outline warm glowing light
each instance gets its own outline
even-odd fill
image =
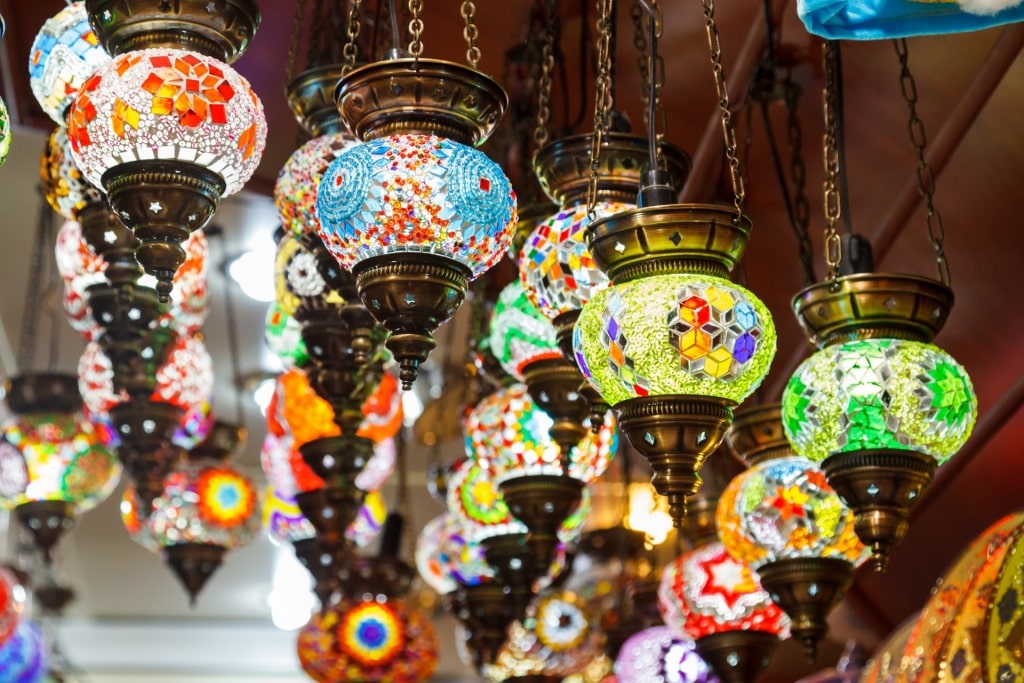
[[[625,524],[627,528],[644,532],[646,536],[645,542],[648,547],[654,547],[664,542],[673,529],[673,521],[668,512],[668,503],[666,497],[658,496],[649,483],[632,483],[628,489],[629,507]]]

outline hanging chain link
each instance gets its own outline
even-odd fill
[[[357,55],[357,42],[361,27],[359,17],[361,4],[362,0],[351,0],[350,11],[348,19],[347,32],[347,41],[343,50],[343,60],[342,76],[351,71],[355,66]]]
[[[793,210],[793,228],[797,236],[800,260],[804,269],[807,285],[813,284],[816,280],[814,269],[812,248],[809,231],[810,217],[810,208],[806,192],[806,166],[802,151],[802,128],[799,115],[800,88],[792,81],[790,69],[786,68],[783,74],[782,81],[784,92],[784,101],[787,112],[787,140],[791,150],[790,167],[790,175],[793,188],[792,206]]]
[[[309,0],[297,0],[296,12],[294,18],[285,72],[285,87],[287,87],[294,77],[305,14],[306,5]]]
[[[548,126],[550,119],[550,99],[552,84],[552,74],[554,67],[554,48],[556,24],[557,0],[543,0],[545,30],[541,44],[540,69],[539,75],[536,124],[534,134],[534,140],[538,149],[547,142],[549,135]]]
[[[827,268],[827,279],[832,282],[837,278],[842,257],[841,240],[836,230],[836,226],[841,216],[841,199],[837,181],[839,173],[839,157],[837,123],[837,76],[836,72],[838,47],[836,41],[826,40],[824,47],[824,73],[825,81],[822,100],[825,130],[823,140],[823,159],[825,175],[823,188],[824,194],[824,209],[826,222],[825,233],[825,256]]]
[[[597,67],[595,85],[595,104],[594,127],[591,143],[589,162],[590,174],[588,184],[588,216],[591,223],[596,217],[597,192],[598,186],[600,154],[604,136],[609,129],[609,116],[614,103],[611,96],[610,83],[611,64],[610,50],[612,27],[612,0],[598,0],[598,16],[596,25],[598,34],[597,47]]]
[[[471,0],[464,0],[461,7],[461,14],[465,22],[463,32],[463,36],[467,44],[467,51],[466,55],[468,64],[475,69],[481,57],[481,53],[476,43],[478,35],[478,31],[475,21],[476,6]]]
[[[946,286],[950,286],[950,276],[948,264],[944,251],[944,229],[941,216],[934,204],[934,195],[936,182],[932,166],[927,160],[925,154],[927,139],[923,123],[916,113],[917,95],[916,82],[909,68],[909,53],[905,39],[898,39],[893,41],[900,65],[900,86],[902,95],[908,106],[909,114],[908,127],[909,139],[918,159],[917,174],[919,191],[926,203],[926,223],[929,239],[935,252],[937,269],[940,280]]]
[[[411,41],[409,47],[409,51],[418,65],[418,58],[422,55],[423,49],[423,45],[421,40],[421,36],[423,29],[423,23],[421,17],[423,6],[422,0],[408,0],[408,6],[411,16],[409,24],[409,29],[411,36]]]
[[[721,124],[726,155],[729,167],[731,181],[734,192],[734,204],[736,211],[735,222],[742,220],[745,195],[745,188],[742,171],[737,153],[737,147],[735,131],[730,110],[728,88],[721,60],[721,49],[718,31],[714,16],[714,0],[701,0],[705,19],[705,25],[712,68],[721,116]]]
[[[643,106],[643,117],[645,129],[651,129],[650,112],[650,85],[651,71],[648,52],[649,48],[644,22],[646,15],[638,0],[634,0],[630,10],[630,15],[634,28],[634,47],[637,53],[637,61],[641,84],[641,99]],[[654,127],[659,164],[663,161],[662,145],[667,127],[667,119],[660,95],[661,89],[664,84],[664,59],[661,53],[654,55],[655,100],[653,108],[655,115]],[[656,33],[660,39],[662,31],[662,10],[655,0],[647,0],[656,15]]]

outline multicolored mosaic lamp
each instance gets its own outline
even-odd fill
[[[417,539],[415,554],[415,563],[420,576],[433,590],[442,595],[452,593],[460,586],[474,586],[493,578],[494,571],[485,558],[483,546],[466,532],[464,524],[450,513],[443,513],[426,524]]]
[[[84,82],[68,113],[68,130],[74,158],[87,180],[106,191],[111,208],[134,232],[140,243],[136,253],[141,266],[158,280],[157,292],[165,301],[173,288],[172,278],[185,256],[180,244],[190,232],[203,228],[213,214],[221,197],[239,191],[258,166],[266,140],[267,127],[261,102],[247,82],[227,64],[244,52],[260,21],[260,11],[253,0],[233,0],[222,5],[190,0],[169,5],[143,0],[100,0],[89,4],[89,19],[100,41],[114,58]]]
[[[520,282],[514,281],[502,289],[495,304],[489,327],[489,347],[506,373],[520,382],[524,382],[524,373],[531,364],[562,357],[555,338],[555,330],[550,322],[530,300],[524,287]]]
[[[48,647],[42,629],[33,621],[25,619],[21,621],[12,636],[0,648],[0,671],[4,672],[5,678],[16,683],[43,683],[46,679],[47,670],[49,666]]]
[[[624,643],[615,662],[614,671],[617,683],[646,683],[650,681],[672,681],[676,683],[718,683],[718,679],[697,652],[691,639],[682,637],[665,626],[655,626],[636,633]]]
[[[870,552],[855,535],[853,514],[828,484],[824,472],[811,460],[794,454],[783,432],[780,405],[766,404],[755,408],[739,410],[726,438],[735,453],[751,466],[731,480],[721,495],[716,515],[719,538],[733,557],[757,571],[762,584],[772,598],[791,617],[790,634],[802,642],[809,661],[815,661],[817,644],[828,631],[827,616],[844,595],[852,580],[854,569],[868,559]]]
[[[75,163],[66,127],[60,125],[50,133],[41,159],[40,174],[43,193],[51,207],[65,219],[76,220],[78,211],[88,204],[99,204],[105,201],[101,191],[87,181]]]
[[[516,223],[516,196],[500,167],[471,146],[484,142],[507,107],[507,97],[498,83],[477,69],[422,57],[375,62],[349,71],[339,82],[335,97],[345,123],[363,143],[335,160],[323,177],[318,198],[321,239],[343,268],[353,271],[361,301],[391,334],[386,344],[400,365],[403,388],[410,388],[420,365],[436,344],[431,333],[454,314],[463,300],[469,283],[500,260],[508,250]]]
[[[258,533],[261,522],[259,495],[251,480],[237,470],[228,462],[232,454],[241,448],[245,435],[241,428],[217,421],[205,441],[195,447],[165,478],[163,492],[143,514],[139,514],[137,499],[131,487],[126,490],[121,505],[122,517],[132,539],[152,551],[160,553],[185,587],[192,604],[208,579],[220,565],[226,551],[249,544]]]
[[[20,579],[10,569],[0,566],[0,648],[12,637],[22,620],[27,592]]]
[[[301,325],[275,301],[270,304],[267,312],[265,324],[264,341],[267,347],[280,361],[285,370],[303,368],[310,358],[301,335]]]
[[[967,373],[951,356],[929,342],[944,324],[953,304],[953,292],[940,282],[916,276],[860,272],[807,287],[794,298],[794,311],[809,337],[821,349],[801,364],[788,382],[782,401],[784,428],[796,452],[820,463],[831,485],[855,512],[857,534],[872,550],[872,566],[881,571],[887,563],[889,549],[901,541],[908,529],[907,511],[931,481],[935,468],[951,458],[970,436],[977,414],[977,400]]]
[[[0,97],[0,167],[4,164],[10,151],[11,139],[11,124],[9,112],[6,103]]]
[[[65,127],[67,110],[86,80],[98,69],[110,61],[110,56],[103,47],[90,24],[84,1],[78,0],[70,3],[55,15],[46,21],[35,38],[29,52],[29,81],[32,92],[44,112],[60,126]]]
[[[292,153],[281,170],[274,188],[274,201],[280,215],[284,229],[296,235],[317,234],[320,229],[320,221],[317,212],[317,201],[320,183],[329,166],[334,160],[360,143],[348,132],[340,131],[314,137]],[[336,117],[337,110],[332,103],[331,109]]]
[[[908,641],[916,627],[920,616],[920,612],[915,612],[909,617],[886,638],[863,668],[859,681],[861,683],[892,683],[896,681],[903,663],[904,652]]]
[[[75,376],[52,373],[28,373],[11,378],[6,388],[6,403],[13,416],[4,424],[0,438],[0,506],[13,511],[48,564],[63,531],[70,529],[78,515],[91,509],[107,498],[119,482],[121,468],[114,453],[110,448],[114,433],[107,424],[86,419],[82,414],[82,401]]]

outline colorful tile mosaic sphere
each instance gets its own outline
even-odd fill
[[[172,160],[199,165],[219,175],[225,182],[224,196],[237,193],[252,175],[258,165],[266,142],[267,126],[262,104],[246,80],[230,66],[214,58],[178,49],[162,48],[130,51],[120,55],[94,73],[82,86],[68,114],[68,132],[75,161],[88,181],[99,188],[104,172],[124,163],[149,159]]]
[[[548,432],[554,421],[534,403],[524,385],[516,384],[497,391],[484,399],[468,413],[464,422],[467,455],[481,465],[497,483],[520,476],[561,474],[560,449]],[[589,433],[571,452],[569,475],[587,483],[594,481],[606,470],[618,447],[618,437],[613,418],[609,412],[598,434]]]
[[[774,604],[754,573],[749,567],[733,558],[722,543],[715,542],[684,553],[664,569],[659,588],[659,604],[666,625],[678,634],[696,640],[704,636],[728,631],[749,630],[769,632],[784,638],[788,636],[789,620],[783,611]]]
[[[325,613],[314,614],[310,621],[300,630],[297,646],[299,660],[306,674],[319,683],[334,683],[338,681],[388,681],[392,683],[416,683],[429,679],[438,664],[438,641],[432,625],[428,617],[401,600],[390,599],[385,602],[358,602],[343,600],[330,606]]]
[[[947,353],[932,344],[896,339],[857,340],[823,348],[804,361],[789,380],[783,395],[782,407],[785,432],[795,451],[815,461],[821,461],[833,454],[866,449],[914,450],[932,456],[940,466],[954,455],[970,436],[977,416],[977,400],[967,371]]]
[[[25,588],[15,574],[5,567],[0,567],[0,648],[4,645],[13,635],[22,618],[25,607],[26,592]]]
[[[60,126],[66,125],[66,113],[73,100],[86,81],[95,71],[109,62],[111,58],[99,41],[90,24],[84,1],[74,1],[45,22],[33,41],[29,54],[29,81],[32,92],[44,112]]]
[[[273,485],[269,485],[266,490],[262,505],[263,525],[272,541],[281,544],[289,544],[315,537],[315,529],[302,513],[293,495],[286,495],[277,490]],[[370,545],[380,534],[388,513],[386,502],[379,491],[369,491],[366,496],[364,503],[355,519],[346,530],[345,538],[358,548],[364,548]]]
[[[285,230],[300,235],[319,232],[320,226],[317,210],[317,199],[321,181],[330,164],[341,155],[361,142],[347,131],[323,135],[309,140],[293,152],[280,171],[274,190],[273,197]]]
[[[11,126],[10,115],[5,101],[0,97],[0,167],[4,164],[10,151],[11,141]]]
[[[11,683],[42,683],[46,678],[49,665],[49,649],[41,628],[33,621],[24,618],[18,625],[14,633],[0,648],[0,670],[4,675],[4,681]]]
[[[73,503],[78,514],[91,509],[110,496],[120,480],[121,466],[115,453],[108,447],[114,437],[108,424],[91,421],[78,414],[33,413],[14,417],[4,425],[0,437],[0,506],[11,509],[28,502],[52,500]]]
[[[134,486],[127,487],[121,502],[122,519],[132,539],[149,550],[158,552],[164,547],[185,543],[213,544],[229,549],[247,545],[260,530],[262,517],[258,492],[251,480],[228,463],[211,459],[183,460],[165,477],[163,491],[154,501],[147,515],[139,515]]]
[[[88,181],[79,169],[74,159],[66,127],[60,126],[49,135],[41,160],[40,171],[41,187],[48,203],[56,212],[66,219],[74,220],[79,210],[89,203],[105,201],[102,192]]]
[[[301,368],[308,362],[309,358],[306,347],[301,335],[301,325],[275,301],[270,304],[266,315],[264,339],[267,348],[279,359],[286,370]]]
[[[500,291],[490,322],[489,347],[506,373],[521,382],[525,366],[537,361],[563,358],[558,346],[554,326],[530,300],[523,285],[518,281],[514,281]]]
[[[761,462],[742,472],[731,480],[720,497],[716,517],[719,538],[732,556],[755,569],[769,562],[799,557],[825,557],[845,560],[856,566],[862,564],[870,554],[855,534],[853,513],[829,485],[821,468],[811,460],[797,455]]]
[[[486,560],[483,548],[478,541],[470,536],[461,522],[453,515],[446,512],[429,521],[418,535],[415,551],[415,563],[421,578],[436,592],[443,595],[453,592],[460,586],[474,586],[493,578],[494,572]]]
[[[367,141],[345,153],[333,162],[325,174],[317,197],[321,239],[342,266],[349,270],[365,259],[392,253],[430,253],[454,260],[466,267],[474,279],[499,261],[509,249],[517,220],[515,192],[500,167],[480,151],[445,138],[422,135],[395,135]]]
[[[776,349],[776,331],[770,312],[751,292],[723,278],[689,274],[671,274],[644,278],[605,289],[595,295],[584,308],[574,330],[574,352],[581,371],[611,405],[639,396],[677,394],[711,396],[739,403],[755,391],[767,373]]]
[[[527,239],[519,257],[519,275],[530,299],[549,320],[567,312],[581,309],[599,291],[607,287],[609,280],[595,263],[585,239],[590,220],[586,203],[562,209],[538,225]],[[635,208],[635,204],[603,201],[595,204],[595,218],[602,218]]]
[[[676,683],[720,683],[718,679],[697,652],[692,639],[678,635],[666,626],[655,626],[636,633],[628,638],[621,647],[615,662],[614,672],[618,683],[647,683],[657,681]]]

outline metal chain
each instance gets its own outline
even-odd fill
[[[463,36],[467,44],[467,51],[466,55],[468,64],[475,69],[481,57],[481,53],[476,43],[478,35],[478,30],[475,21],[476,6],[471,0],[464,0],[461,7],[461,14],[465,22],[463,32]]]
[[[590,173],[588,185],[588,215],[591,222],[596,218],[597,190],[598,186],[600,154],[604,136],[608,131],[610,122],[609,115],[614,104],[610,89],[611,71],[610,56],[612,0],[598,0],[598,16],[596,24],[598,37],[597,42],[597,65],[595,85],[595,104],[594,127],[591,143],[589,162]]]
[[[784,101],[787,111],[787,140],[791,149],[790,168],[790,175],[793,188],[792,207],[792,226],[798,240],[799,258],[804,269],[807,285],[813,284],[816,280],[809,229],[810,219],[810,208],[806,192],[806,166],[802,152],[802,128],[799,116],[799,108],[800,88],[792,82],[790,70],[786,68],[783,77]]]
[[[342,76],[348,73],[355,67],[357,56],[357,43],[361,27],[359,17],[361,4],[362,0],[351,0],[347,29],[347,41],[343,49],[343,60]]]
[[[839,173],[839,158],[837,126],[837,76],[836,71],[838,46],[836,41],[826,40],[824,47],[824,73],[825,81],[822,100],[825,130],[823,138],[823,159],[825,175],[823,188],[824,194],[824,209],[826,222],[825,233],[825,256],[827,268],[827,279],[832,282],[837,278],[842,257],[841,240],[836,230],[836,226],[841,216],[841,200],[837,180]]]
[[[285,77],[285,88],[291,82],[294,76],[302,30],[303,26],[306,6],[308,0],[297,0],[296,12],[294,18],[286,66]]]
[[[641,101],[643,105],[643,117],[645,129],[651,129],[650,112],[650,86],[651,70],[648,55],[649,47],[643,23],[646,15],[638,0],[634,0],[630,10],[630,15],[634,28],[634,47],[637,52],[637,60],[641,84]],[[659,165],[663,159],[662,145],[667,127],[667,119],[660,95],[661,88],[664,84],[664,59],[660,53],[654,55],[655,99],[654,106],[655,118],[654,127]],[[647,0],[657,15],[656,32],[660,39],[662,31],[662,10],[655,0]]]
[[[50,225],[52,221],[52,212],[43,197],[41,187],[36,187],[39,194],[39,205],[28,273],[29,273],[18,350],[17,367],[19,372],[28,372],[33,367],[38,338],[40,314],[44,307],[44,293],[45,285],[43,274],[52,258],[48,260],[44,256],[48,251],[52,251],[52,241],[48,239]]]
[[[742,171],[737,153],[736,137],[730,110],[728,89],[725,72],[721,60],[721,49],[717,27],[714,17],[714,0],[701,0],[705,19],[705,25],[712,68],[721,116],[721,123],[726,155],[729,167],[731,181],[734,192],[734,204],[736,211],[734,221],[738,222],[742,219],[745,196],[745,188]]]
[[[547,142],[549,136],[548,125],[550,121],[550,100],[552,84],[552,73],[554,66],[554,46],[556,30],[557,13],[557,0],[543,0],[543,4],[545,30],[541,42],[540,66],[536,124],[534,132],[534,140],[538,149]]]
[[[919,192],[925,200],[926,210],[926,223],[929,239],[935,252],[937,268],[940,280],[946,286],[950,286],[950,274],[943,246],[944,230],[941,216],[934,204],[934,196],[936,182],[933,170],[925,155],[927,141],[924,125],[916,113],[917,96],[916,83],[908,64],[909,53],[905,39],[897,39],[893,41],[900,65],[900,86],[902,95],[908,106],[909,112],[908,128],[909,138],[918,160],[917,173]]]
[[[423,8],[423,4],[422,0],[408,0],[408,6],[411,16],[409,24],[409,29],[411,36],[411,41],[409,47],[409,52],[413,57],[417,66],[419,57],[422,55],[423,47],[421,36],[423,29],[423,23],[420,17]]]

